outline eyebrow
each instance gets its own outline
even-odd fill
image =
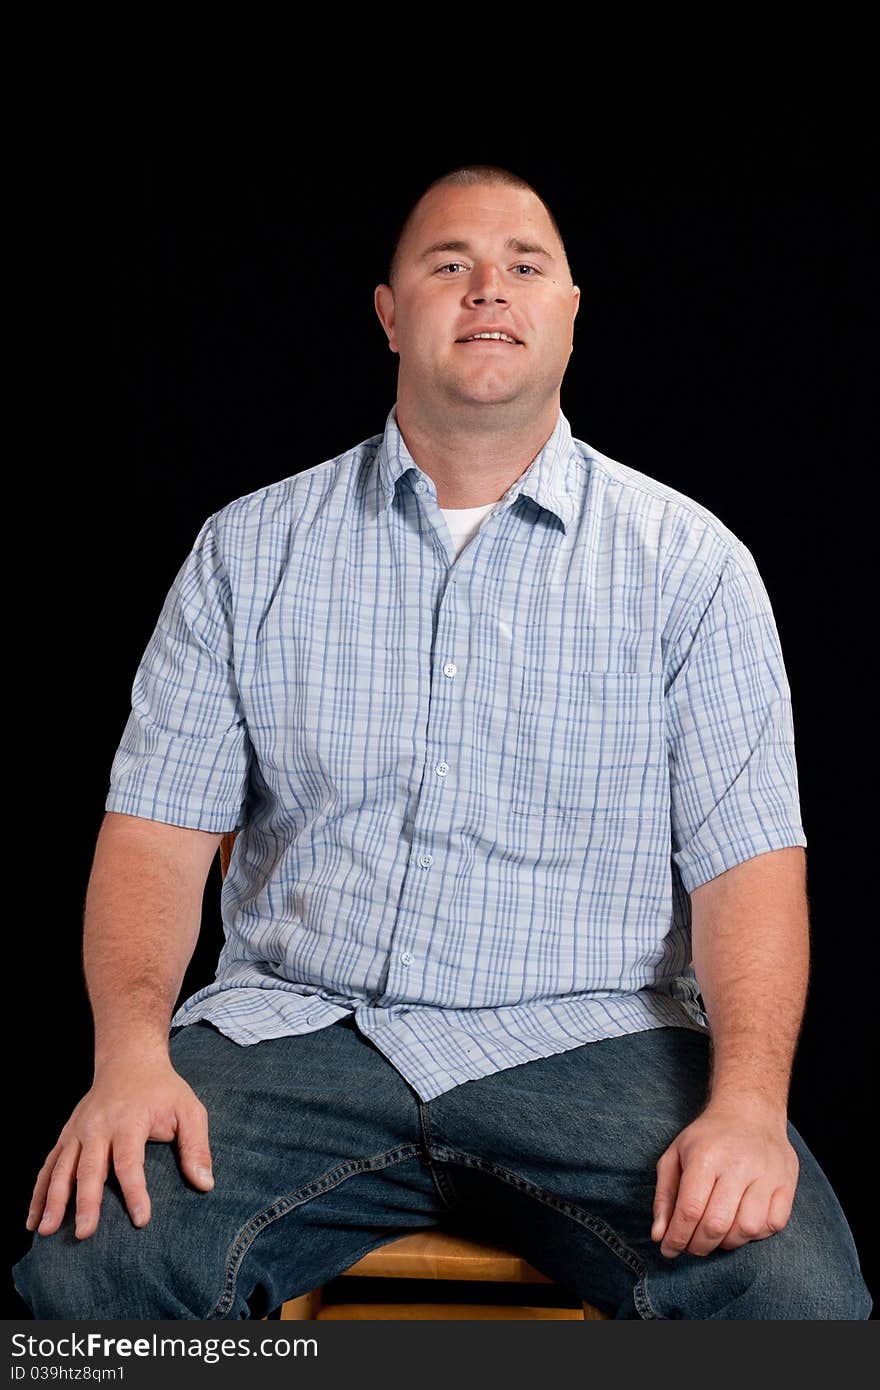
[[[472,249],[468,242],[461,240],[445,240],[434,243],[421,252],[418,258],[421,261],[439,252],[455,251],[462,252],[468,252]],[[504,245],[520,254],[541,255],[552,263],[554,258],[545,248],[538,244],[524,241],[514,237],[508,237]]]

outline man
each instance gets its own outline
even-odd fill
[[[131,715],[117,753],[87,896],[83,955],[95,1021],[95,1076],[37,1177],[28,1226],[38,1234],[14,1275],[36,1317],[248,1318],[318,1285],[394,1236],[448,1219],[502,1234],[535,1264],[612,1316],[635,1318],[867,1318],[871,1306],[850,1231],[828,1181],[786,1116],[789,1078],[808,982],[808,918],[790,696],[768,597],[748,549],[706,508],[574,438],[559,403],[580,300],[556,223],[534,189],[506,170],[476,165],[435,180],[409,213],[374,307],[399,363],[398,395],[383,432],[342,455],[231,503],[206,521],[170,593],[135,680]],[[239,829],[222,896],[226,941],[215,978],[170,1015],[196,940],[202,891],[220,836]]]

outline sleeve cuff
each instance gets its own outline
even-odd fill
[[[799,846],[806,847],[808,842],[802,825],[790,825],[770,831],[758,831],[751,835],[719,846],[704,847],[696,846],[674,853],[672,857],[679,871],[684,888],[689,894],[697,887],[738,864],[767,852],[783,848]]]
[[[201,830],[213,833],[224,833],[240,830],[245,822],[243,813],[236,814],[224,809],[209,810],[181,799],[170,802],[147,796],[137,796],[112,788],[107,796],[104,807],[105,811],[117,812],[186,828]]]

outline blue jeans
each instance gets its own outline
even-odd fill
[[[791,1218],[782,1232],[733,1250],[667,1258],[650,1238],[657,1159],[704,1105],[709,1075],[709,1039],[692,1029],[662,1027],[587,1044],[465,1083],[425,1104],[373,1043],[360,1034],[351,1017],[310,1034],[239,1045],[204,1021],[174,1030],[170,1043],[171,1061],[207,1107],[215,1187],[200,1193],[181,1174],[174,1144],[149,1140],[144,1162],[153,1215],[145,1228],[133,1227],[111,1166],[96,1233],[80,1242],[73,1234],[74,1195],[58,1232],[39,1236],[13,1270],[16,1289],[38,1319],[244,1319],[259,1316],[335,1277],[366,1253],[407,1232],[442,1226],[506,1243],[552,1279],[616,1319],[867,1319],[872,1306],[848,1223],[828,1180],[790,1122],[787,1131],[801,1164]]]

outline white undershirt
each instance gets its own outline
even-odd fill
[[[460,554],[466,544],[475,535],[483,521],[497,507],[497,501],[481,506],[463,509],[441,509],[449,529],[455,549],[456,557]]]

